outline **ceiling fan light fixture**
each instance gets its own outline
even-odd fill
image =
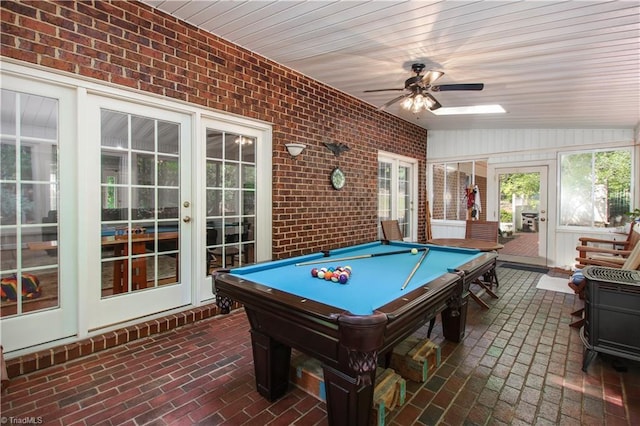
[[[428,109],[430,109],[434,106],[435,102],[429,97],[427,97],[425,103],[425,107]]]
[[[405,98],[401,105],[404,109],[410,110],[411,109],[413,105],[413,101],[412,97],[408,96],[410,97]]]

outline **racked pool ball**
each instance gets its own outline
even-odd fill
[[[346,284],[349,278],[349,275],[346,273],[341,273],[338,278],[338,282],[341,284]]]
[[[311,270],[311,274],[313,277],[317,277],[318,275],[318,269],[316,268],[312,268]]]
[[[322,269],[317,272],[317,278],[323,279],[325,275],[325,273]]]

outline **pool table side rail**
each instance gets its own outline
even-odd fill
[[[478,278],[496,267],[498,255],[493,252],[487,252],[457,267],[451,272],[460,271],[464,273],[465,289],[468,289],[468,284],[472,282]]]
[[[465,295],[463,289],[463,273],[454,274],[446,274],[431,282],[427,285],[413,291],[412,293],[422,290],[423,294],[417,297],[406,300],[397,300],[382,308],[387,313],[388,323],[385,332],[384,344],[378,352],[383,353],[391,351],[395,346],[415,332],[419,328],[438,315],[448,310],[453,311],[459,311],[464,303]],[[447,330],[449,336],[456,336],[456,327],[449,323],[443,316],[443,328],[448,328],[450,324],[454,328]],[[450,339],[455,342],[460,340],[456,338]],[[395,306],[403,303],[403,306]],[[464,329],[463,323],[460,327]]]

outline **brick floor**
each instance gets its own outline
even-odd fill
[[[507,239],[504,243],[504,248],[499,251],[499,254],[504,255],[509,255],[531,257],[538,257],[538,245],[539,233],[534,233],[520,232],[518,233],[514,233],[512,237]]]
[[[616,360],[627,369],[621,373],[612,367],[613,358],[599,355],[586,373],[581,372],[582,345],[577,330],[568,327],[571,312],[582,304],[574,295],[535,289],[540,273],[498,267],[500,299],[486,299],[492,308],[484,311],[476,304],[470,302],[466,336],[461,344],[443,341],[438,323],[433,338],[442,347],[442,364],[426,383],[407,382],[407,402],[392,413],[388,423],[394,425],[433,425],[489,424],[634,425],[640,424],[640,363],[626,360]],[[249,328],[244,312],[240,310],[229,315],[210,318],[105,350],[91,355],[14,378],[2,397],[1,407],[3,419],[8,424],[40,419],[47,425],[265,425],[326,425],[325,405],[295,387],[277,402],[269,403],[255,392]]]

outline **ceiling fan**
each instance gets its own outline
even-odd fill
[[[416,75],[406,80],[403,88],[381,89],[366,90],[363,92],[398,91],[404,91],[406,92],[381,106],[380,109],[384,109],[389,106],[399,101],[404,99],[402,106],[406,109],[410,110],[414,112],[418,112],[423,108],[433,111],[443,106],[428,92],[461,91],[469,90],[476,91],[482,90],[484,86],[482,83],[466,84],[451,84],[433,85],[433,83],[444,75],[444,72],[430,70],[423,74],[425,65],[421,63],[413,63],[412,70]]]

